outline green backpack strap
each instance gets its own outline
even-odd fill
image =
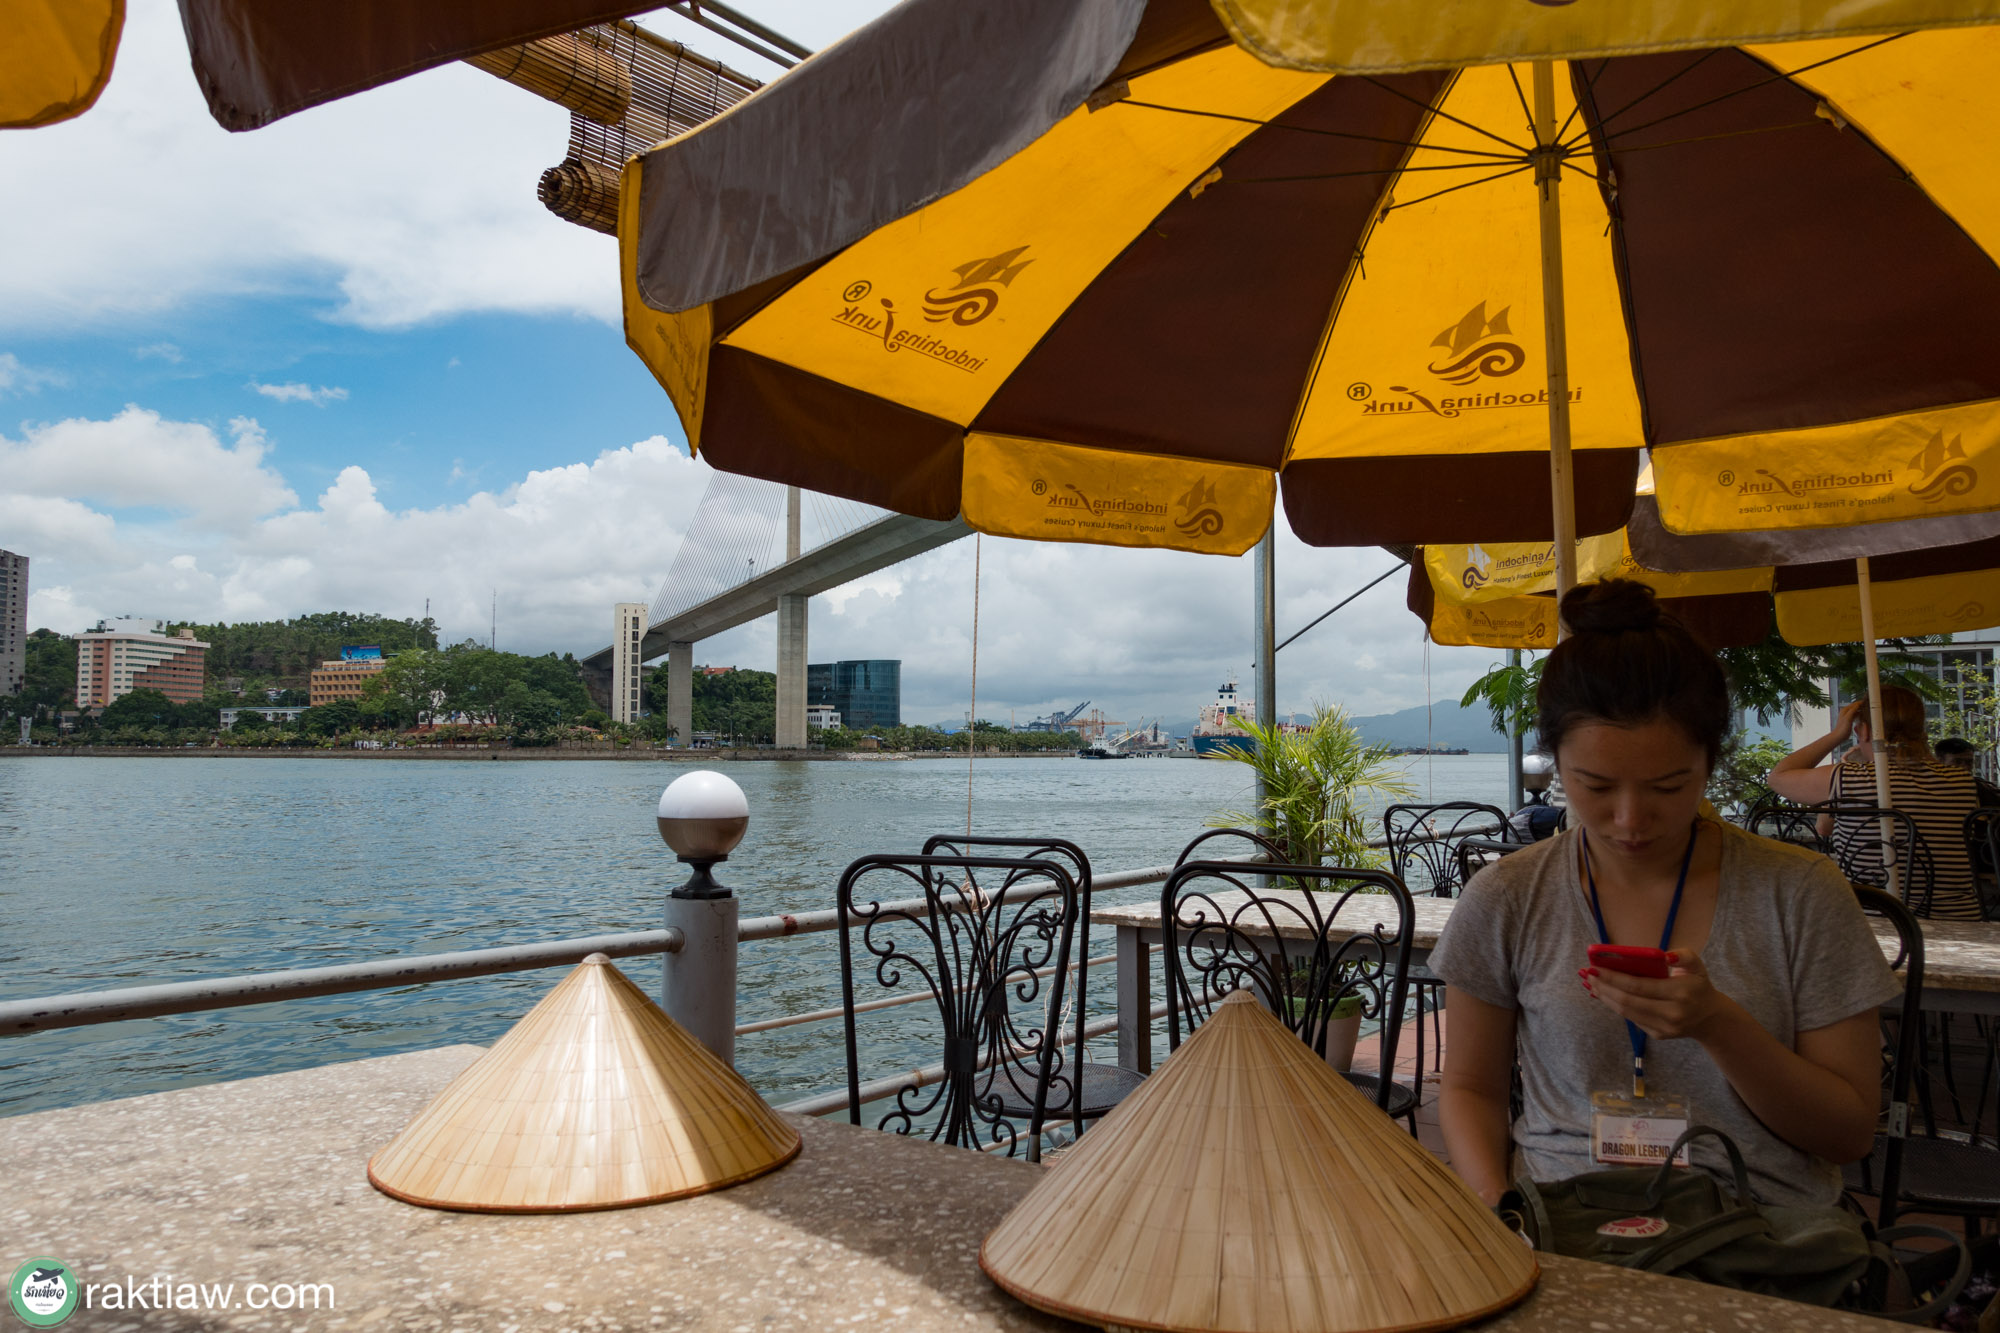
[[[1644,1250],[1614,1260],[1618,1265],[1669,1276],[1716,1250],[1753,1236],[1771,1234],[1769,1220],[1752,1207],[1733,1210],[1686,1229]]]
[[[1945,1312],[1959,1296],[1971,1274],[1971,1254],[1963,1240],[1955,1234],[1942,1228],[1918,1224],[1903,1224],[1882,1229],[1874,1233],[1872,1248],[1880,1260],[1895,1269],[1901,1266],[1892,1249],[1897,1241],[1912,1239],[1940,1240],[1955,1248],[1958,1255],[1954,1273],[1931,1301],[1904,1311],[1869,1311],[1878,1317],[1890,1320],[1928,1326]]]

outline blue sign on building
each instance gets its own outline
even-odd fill
[[[341,650],[341,657],[343,661],[358,661],[381,660],[383,656],[382,649],[378,646],[343,646]]]
[[[900,726],[900,660],[874,659],[807,665],[807,701],[809,707],[829,707],[839,713],[844,727],[853,730]]]

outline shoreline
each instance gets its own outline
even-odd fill
[[[950,751],[851,751],[740,749],[603,751],[528,748],[514,749],[300,749],[236,747],[162,748],[139,746],[36,746],[0,745],[0,758],[200,758],[461,761],[590,761],[682,763],[704,761],[892,762],[925,759],[954,759],[966,757]],[[1063,753],[980,752],[978,760],[1049,759],[1074,757]]]

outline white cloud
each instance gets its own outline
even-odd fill
[[[174,364],[181,363],[185,358],[180,348],[175,343],[162,341],[142,346],[134,349],[134,356],[140,359],[159,359]]]
[[[129,613],[204,620],[258,620],[334,608],[418,617],[427,602],[449,638],[485,637],[491,596],[499,594],[499,646],[518,652],[593,652],[608,642],[614,602],[651,599],[672,563],[711,472],[659,436],[434,508],[388,509],[365,469],[350,466],[303,505],[268,470],[264,435],[253,421],[232,422],[233,445],[207,428],[133,407],[108,421],[72,421],[32,429],[20,444],[0,439],[0,476],[33,478],[0,494],[0,531],[35,560],[30,621],[72,633],[104,615]],[[1186,723],[1229,675],[1250,687],[1250,560],[986,539],[980,549],[979,695],[984,716],[1021,718],[1089,697],[1113,718]],[[968,539],[812,600],[809,630],[812,660],[886,656],[903,660],[906,717],[925,722],[963,714],[970,688],[974,548]],[[1401,574],[1361,597],[1279,656],[1280,707],[1302,710],[1326,700],[1363,715],[1456,698],[1494,654],[1442,648],[1426,656],[1420,625],[1403,607]],[[1279,635],[1287,635],[1393,564],[1381,549],[1313,550],[1281,530]],[[769,617],[702,643],[698,660],[770,669],[776,655]],[[205,492],[235,500],[206,511],[197,502]],[[172,511],[131,513],[134,504]]]
[[[205,423],[164,421],[157,412],[131,406],[109,420],[74,419],[28,425],[19,442],[0,435],[0,473],[10,494],[43,502],[87,501],[115,509],[158,508],[186,516],[194,527],[236,529],[259,516],[297,503],[294,494],[264,461],[269,447],[260,425],[252,418],[235,418],[227,425],[231,441],[226,443]]]
[[[29,394],[37,392],[45,385],[62,385],[65,378],[58,372],[41,370],[24,365],[16,356],[10,353],[0,353],[0,398],[10,393]]]
[[[247,387],[262,395],[282,403],[303,402],[322,407],[332,401],[345,401],[349,396],[347,388],[322,386],[316,389],[311,385],[303,383],[268,384],[252,381]]]

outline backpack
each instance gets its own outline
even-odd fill
[[[1932,1226],[1899,1226],[1875,1231],[1863,1217],[1845,1208],[1761,1205],[1752,1197],[1741,1152],[1724,1132],[1696,1125],[1682,1134],[1661,1166],[1607,1169],[1548,1184],[1522,1179],[1503,1197],[1497,1212],[1536,1249],[1823,1306],[1839,1305],[1909,1322],[1929,1322],[1949,1306],[1970,1274],[1969,1255],[1954,1234]],[[1957,1267],[1934,1298],[1912,1308],[1910,1273],[1894,1243],[1921,1237],[1957,1246]],[[1733,1197],[1708,1173],[1672,1166],[1684,1146],[1702,1136],[1720,1141],[1735,1177]]]

